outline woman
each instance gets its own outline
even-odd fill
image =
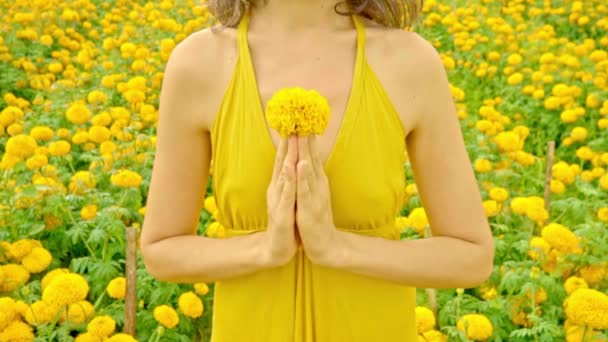
[[[341,5],[331,0],[270,0],[262,3],[237,0],[211,0],[211,10],[225,24],[223,29],[198,31],[176,46],[167,64],[160,99],[157,148],[140,245],[147,270],[159,280],[178,282],[215,282],[212,341],[319,342],[354,341],[416,341],[415,288],[464,288],[477,286],[492,274],[493,240],[460,129],[445,70],[436,49],[419,35],[399,28],[410,25],[419,8],[408,0],[349,0]],[[332,111],[327,129],[321,136],[281,138],[277,132],[268,128],[262,108],[276,90],[297,86],[317,90],[328,99]],[[409,156],[420,197],[425,206],[433,238],[401,241],[394,221],[400,212],[405,184],[405,151]],[[213,189],[219,213],[218,220],[226,229],[226,238],[217,239],[196,235],[196,229],[213,156]]]

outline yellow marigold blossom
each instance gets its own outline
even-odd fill
[[[48,164],[48,158],[46,155],[42,154],[34,154],[34,155],[27,159],[26,161],[26,165],[30,170],[34,170],[42,167]]]
[[[29,306],[25,313],[24,317],[27,322],[31,325],[39,325],[51,322],[59,311],[58,307],[50,305],[42,300],[37,300]]]
[[[571,131],[570,136],[576,141],[583,141],[587,138],[588,134],[588,132],[586,128],[585,127],[577,126]]]
[[[418,234],[423,234],[425,228],[429,225],[426,213],[423,207],[414,208],[409,214],[408,219],[411,225]]]
[[[523,80],[523,76],[521,73],[517,72],[509,76],[507,80],[507,84],[511,85],[515,85],[520,84]]]
[[[570,295],[575,291],[581,288],[588,288],[588,285],[584,279],[580,277],[574,276],[570,276],[564,283],[564,287],[568,295]]]
[[[9,105],[0,112],[0,126],[7,127],[14,123],[18,120],[24,117],[24,113],[21,109],[21,108],[15,106]]]
[[[423,340],[419,341],[426,342],[448,342],[448,337],[444,334],[439,331],[435,330],[429,330],[419,335],[419,340],[421,335]]]
[[[71,140],[73,144],[78,144],[76,145],[83,144],[84,144],[89,140],[88,131],[78,131],[73,135]]]
[[[96,187],[96,182],[92,174],[88,171],[77,171],[71,178],[70,183],[68,188],[71,193],[78,194],[82,194],[85,190]]]
[[[561,252],[566,253],[572,253],[576,252],[579,248],[579,238],[572,232],[566,227],[560,224],[556,223],[550,223],[542,228],[541,234],[544,240],[546,240],[552,247]]]
[[[54,135],[53,131],[50,127],[46,126],[36,126],[31,129],[29,135],[38,141],[48,141],[52,139]]]
[[[92,303],[88,302],[90,301],[83,300],[69,305],[67,310],[68,311],[64,310],[60,318],[60,322],[69,321],[75,323],[82,323],[86,322],[95,315],[95,310]]]
[[[583,266],[579,271],[580,276],[590,285],[594,286],[602,281],[608,274],[608,269],[605,261],[602,265],[597,265],[595,264]]]
[[[7,327],[10,323],[18,318],[18,314],[15,301],[9,297],[0,297],[0,331]]]
[[[20,134],[15,136],[10,137],[6,143],[5,150],[6,153],[17,157],[23,159],[30,157],[34,154],[35,150],[38,146],[36,141],[32,136]]]
[[[116,321],[111,317],[107,315],[95,316],[88,324],[87,327],[87,332],[94,336],[105,338],[109,336],[114,332],[116,325]]]
[[[193,284],[194,291],[198,294],[201,295],[205,295],[209,292],[209,288],[207,284],[204,282],[200,282],[202,283],[197,283]]]
[[[122,277],[117,277],[111,280],[108,284],[106,288],[106,290],[110,297],[116,299],[121,299],[125,298],[126,290],[126,278],[121,276]]]
[[[208,211],[210,213],[214,213],[217,209],[216,201],[214,196],[209,196],[204,199],[204,209]]]
[[[26,323],[19,320],[15,320],[10,324],[2,331],[0,333],[0,341],[13,341],[17,342],[22,341],[33,341],[35,336],[34,336],[32,327]]]
[[[102,338],[100,337],[95,336],[87,332],[79,334],[75,339],[75,342],[102,342]]]
[[[88,131],[88,138],[92,141],[99,144],[110,139],[111,137],[111,131],[107,128],[103,126],[91,126]]]
[[[465,332],[466,336],[470,339],[478,341],[487,339],[492,336],[493,332],[493,325],[486,316],[479,314],[466,314],[459,319],[457,323],[457,329],[461,331]]]
[[[474,169],[478,172],[483,173],[490,172],[492,169],[492,165],[490,161],[486,159],[482,158],[480,158],[475,160],[474,165]]]
[[[432,310],[426,307],[422,306],[416,306],[415,311],[416,321],[417,333],[421,334],[430,330],[434,328],[436,322],[434,314]]]
[[[29,254],[25,256],[22,260],[22,265],[31,273],[39,273],[47,269],[51,262],[53,258],[51,254],[47,249],[40,247],[34,247]]]
[[[163,304],[156,307],[153,311],[153,315],[156,321],[165,327],[170,329],[175,327],[179,322],[179,317],[176,311],[172,307]]]
[[[93,90],[87,94],[87,99],[88,103],[93,104],[101,104],[105,102],[107,100],[108,96],[104,93],[101,91],[97,90]]]
[[[601,330],[608,329],[608,295],[605,294],[597,290],[585,288],[580,288],[572,293],[570,296],[565,299],[563,304],[566,317],[573,323],[579,325],[585,325],[591,328]]]
[[[86,123],[91,117],[91,112],[87,105],[83,103],[74,103],[67,109],[66,114],[66,118],[71,122],[78,125]]]
[[[22,239],[17,241],[16,241],[10,245],[9,252],[9,256],[12,260],[20,262],[25,256],[31,252],[34,247],[43,247],[39,240],[31,239]]]
[[[137,340],[131,336],[125,333],[118,333],[105,340],[104,342],[137,342]]]
[[[71,271],[67,268],[56,268],[46,273],[44,277],[42,278],[41,283],[41,291],[45,291],[44,290],[53,279],[57,276],[61,274],[67,274]]]
[[[60,141],[56,141],[49,144],[49,153],[53,156],[61,156],[66,155],[70,153],[71,147],[70,143],[64,140],[58,140]]]
[[[608,174],[604,175],[599,179],[599,184],[601,188],[608,191]]]
[[[188,291],[180,295],[178,301],[178,305],[182,313],[186,316],[192,318],[198,318],[203,314],[204,308],[203,304],[200,298],[192,291]]]
[[[306,90],[299,87],[294,88],[285,88],[276,92],[268,102],[266,106],[266,116],[270,127],[275,129],[281,136],[285,137],[291,134],[301,135],[322,134],[327,127],[329,116],[331,111],[327,99],[314,90]]]
[[[558,180],[551,180],[550,183],[550,190],[552,193],[559,194],[563,193],[566,191],[565,184]]]
[[[214,221],[208,225],[206,232],[207,237],[218,238],[222,238],[226,236],[225,229],[226,228],[219,223],[220,222]]]
[[[113,185],[126,188],[131,187],[138,187],[142,181],[142,177],[137,173],[133,171],[123,169],[111,175],[111,181]]]
[[[488,300],[493,299],[497,297],[497,292],[496,287],[493,286],[489,288],[483,288],[481,291],[481,295],[484,300]]]
[[[529,241],[529,245],[530,249],[529,248],[528,255],[534,260],[538,260],[540,257],[539,253],[542,253],[542,255],[546,255],[550,252],[551,246],[546,240],[541,237],[537,237],[535,236]]]
[[[25,284],[30,278],[30,273],[22,265],[16,264],[8,264],[4,265],[0,265],[0,267],[4,275],[4,279],[0,285],[0,292],[11,292],[16,289]]]
[[[75,273],[69,273],[67,274],[60,274],[56,276],[44,290],[42,294],[42,300],[52,305],[63,306],[71,304],[86,299],[89,289],[89,285],[84,277]]]
[[[80,212],[80,215],[83,220],[89,220],[95,218],[97,211],[98,207],[94,204],[90,204],[83,207]]]
[[[509,198],[509,193],[505,188],[499,187],[494,187],[490,189],[489,194],[490,198],[498,202],[502,202]]]
[[[569,167],[567,163],[560,161],[552,166],[552,175],[555,179],[559,180],[567,185],[571,184],[574,182],[576,175],[574,171]]]
[[[608,207],[602,207],[597,210],[597,215],[598,219],[604,222],[608,222]]]
[[[497,145],[501,152],[511,152],[523,149],[523,141],[517,133],[510,131],[505,132],[501,132],[492,139]]]
[[[501,208],[499,203],[494,200],[486,200],[482,203],[486,216],[491,217],[495,216],[499,213]]]

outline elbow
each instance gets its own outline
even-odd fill
[[[158,253],[155,253],[155,243],[146,243],[142,242],[140,248],[142,256],[142,260],[146,270],[152,277],[160,281],[170,281],[167,274],[163,270],[163,268],[158,266]]]
[[[476,258],[477,262],[477,267],[474,268],[474,272],[470,277],[473,281],[470,287],[477,287],[481,285],[488,280],[491,276],[493,272],[494,268],[494,264],[495,248],[493,238],[484,244],[478,245],[478,257]]]

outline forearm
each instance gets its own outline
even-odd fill
[[[392,240],[355,234],[338,230],[336,235],[338,248],[327,265],[360,274],[392,281],[419,288],[468,288],[477,286],[488,278],[492,271],[493,248],[474,244],[466,241],[450,237],[440,236],[414,240]]]
[[[209,238],[197,235],[188,235],[171,237],[145,246],[144,261],[147,270],[156,278],[163,281],[183,283],[210,282],[249,274],[268,268],[263,251],[263,233],[255,233],[224,239]]]

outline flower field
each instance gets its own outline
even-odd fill
[[[126,227],[141,228],[154,157],[159,93],[165,65],[173,48],[188,35],[215,23],[204,7],[194,0],[145,1],[141,0],[0,0],[0,341],[209,341],[214,284],[179,284],[160,282],[149,276],[140,258],[137,262],[136,337],[122,333],[125,325],[125,283]],[[496,242],[495,268],[491,278],[478,288],[436,291],[436,313],[427,289],[418,289],[417,326],[421,341],[608,341],[608,72],[608,4],[603,0],[426,0],[421,22],[413,29],[436,46],[447,69],[465,140]],[[429,224],[417,193],[410,167],[406,164],[408,184],[401,214],[394,223],[402,228],[402,239],[424,238]],[[214,220],[217,214],[210,181],[197,232],[214,238],[223,235],[223,227]],[[554,160],[547,180],[548,142],[554,141]]]

